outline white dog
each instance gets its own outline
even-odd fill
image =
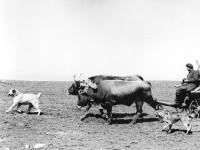
[[[32,94],[26,93],[28,94],[21,93],[17,90],[15,89],[11,89],[8,94],[8,96],[10,96],[14,97],[13,101],[13,105],[5,112],[8,112],[17,105],[17,111],[20,112],[22,111],[18,110],[18,108],[22,105],[29,105],[28,111],[27,112],[29,113],[32,107],[35,107],[38,113],[39,116],[41,112],[41,110],[39,108],[39,103],[38,99],[41,95],[41,93],[36,94],[38,95]]]
[[[192,127],[191,122],[194,117],[195,119],[195,115],[194,113],[190,114],[185,113],[187,112],[174,113],[170,113],[169,111],[162,110],[160,111],[156,111],[157,114],[155,115],[157,116],[163,120],[163,121],[167,123],[163,128],[164,131],[168,126],[169,128],[168,133],[170,133],[172,129],[172,125],[178,122],[178,121],[182,121],[181,122],[187,130],[186,134],[188,134]]]

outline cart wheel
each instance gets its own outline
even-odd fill
[[[178,112],[187,112],[185,113],[189,112],[189,106],[188,102],[189,100],[189,96],[186,96],[182,104],[182,107],[180,109],[182,110]]]
[[[189,109],[189,113],[194,113],[198,112],[199,113],[199,110],[200,106],[197,100],[196,99],[194,100],[190,103]],[[197,115],[199,116],[199,114]],[[196,110],[196,111],[195,112],[195,110]]]

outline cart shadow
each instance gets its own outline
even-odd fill
[[[122,113],[124,114],[118,113],[113,113],[112,116],[112,124],[128,124],[132,122],[133,118],[131,118],[129,117],[134,117],[135,113]],[[158,118],[140,118],[140,116],[137,121],[137,123],[148,122],[153,122],[158,121]],[[101,118],[105,120],[107,120],[107,118],[103,117],[101,116],[103,115],[90,113],[88,114],[87,115],[85,119],[88,118],[92,117],[97,118]],[[148,116],[148,114],[144,113],[141,115],[144,117],[144,116]],[[127,117],[129,118],[126,118]]]

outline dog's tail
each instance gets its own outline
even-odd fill
[[[41,93],[38,93],[37,95],[38,99],[41,95]]]

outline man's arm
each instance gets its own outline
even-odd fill
[[[197,71],[193,71],[191,76],[192,77],[186,80],[184,80],[184,83],[198,83],[199,82],[198,77],[198,72]]]

